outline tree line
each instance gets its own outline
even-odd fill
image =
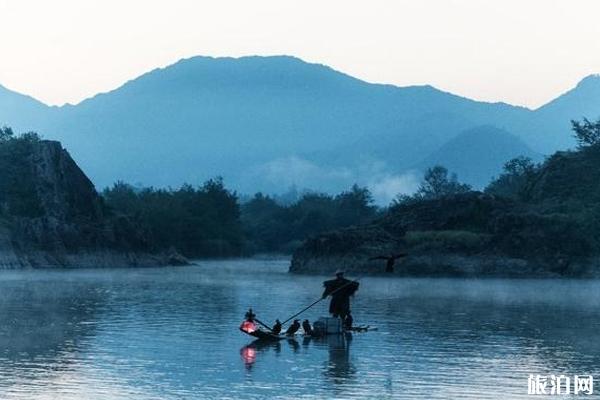
[[[305,239],[311,235],[347,226],[369,222],[377,215],[378,210],[368,189],[354,186],[349,190],[334,196],[321,193],[304,193],[298,201],[288,205],[281,204],[270,196],[258,193],[246,202],[240,202],[237,193],[226,188],[222,180],[218,178],[207,181],[197,188],[187,184],[177,189],[136,188],[124,182],[118,182],[102,192],[105,204],[109,212],[127,216],[148,230],[158,251],[174,247],[188,257],[219,257],[248,255],[262,252],[271,253],[275,252],[290,253]]]
[[[348,190],[336,195],[308,192],[302,194],[298,200],[286,204],[271,196],[259,193],[242,202],[237,193],[225,187],[222,178],[211,179],[196,187],[187,184],[176,189],[138,188],[123,182],[118,182],[101,192],[107,212],[128,217],[148,231],[157,250],[175,248],[188,257],[214,257],[239,256],[265,252],[291,253],[301,242],[311,236],[349,226],[369,223],[388,210],[375,207],[372,195],[367,188],[355,185]],[[7,214],[34,217],[42,214],[32,178],[33,171],[27,170],[23,161],[39,137],[33,132],[16,137],[10,128],[0,128],[0,215]],[[541,167],[527,158],[520,157],[507,161],[501,174],[492,181],[485,190],[486,193],[522,201],[527,201],[532,181]],[[443,166],[437,165],[427,170],[418,189],[413,195],[399,195],[390,206],[392,210],[403,205],[472,191],[471,187],[461,182]],[[600,147],[600,120],[594,123],[584,118],[583,122],[572,121],[574,134],[580,150]]]
[[[17,136],[10,127],[0,127],[0,217],[11,215],[26,217],[38,217],[44,213],[34,182],[34,171],[29,167],[28,158],[31,154],[33,145],[41,139],[35,132],[28,132]]]
[[[236,194],[226,189],[221,179],[210,179],[198,188],[185,184],[178,189],[156,189],[151,187],[138,189],[124,182],[118,182],[102,192],[105,204],[109,212],[127,216],[140,226],[148,230],[152,241],[157,250],[174,248],[189,257],[217,257],[241,255],[243,248],[243,238],[239,206]]]
[[[269,196],[258,192],[252,199],[241,206],[241,216],[248,247],[251,252],[276,252],[289,253],[299,246],[302,241],[316,234],[349,226],[364,224],[370,222],[381,212],[374,204],[373,197],[368,189],[354,185],[351,189],[334,196],[321,193],[306,193],[296,202],[289,205],[282,205]]]

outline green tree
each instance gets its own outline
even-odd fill
[[[105,188],[102,194],[108,204],[115,209],[127,215],[134,215],[140,212],[140,204],[138,196],[134,188],[130,185],[122,181],[118,181],[110,188]]]
[[[421,183],[416,193],[417,198],[428,200],[431,199],[437,199],[446,196],[469,192],[471,189],[470,185],[459,183],[456,174],[449,175],[448,171],[445,167],[437,165],[427,170]]]
[[[242,205],[242,219],[249,247],[258,251],[285,252],[293,251],[303,240],[323,232],[358,224],[369,223],[377,214],[378,210],[373,204],[372,196],[368,189],[354,185],[351,189],[334,196],[321,193],[304,193],[298,201],[289,205],[283,205],[268,196],[258,193],[249,201]]]
[[[287,227],[289,220],[289,208],[279,204],[271,197],[258,192],[253,198],[241,206],[241,218],[245,237],[247,241],[247,250],[250,252],[280,252],[288,241],[292,240],[288,232]]]
[[[36,176],[31,159],[35,144],[39,141],[39,136],[32,132],[16,136],[10,127],[1,127],[0,132],[0,213],[17,216],[28,217],[38,217],[44,215],[45,211],[42,206],[36,186]]]
[[[333,211],[336,216],[336,223],[340,227],[365,223],[369,221],[376,215],[377,209],[374,205],[373,197],[370,191],[365,187],[360,187],[355,184],[349,191],[345,191],[335,197],[335,209]]]
[[[488,193],[501,196],[525,201],[528,198],[527,193],[529,185],[533,180],[539,168],[530,158],[521,156],[510,160],[504,164],[503,171],[501,175],[489,184],[485,191]]]
[[[572,128],[575,137],[578,143],[578,147],[581,148],[597,145],[600,141],[600,119],[594,122],[589,121],[587,118],[584,118],[582,122],[571,120]]]
[[[12,128],[5,126],[4,127],[0,127],[0,142],[5,142],[9,140],[14,137],[14,133],[12,129]]]
[[[243,239],[237,195],[225,188],[221,178],[208,180],[199,189],[186,184],[176,190],[147,188],[138,190],[123,182],[118,182],[111,187],[104,190],[103,195],[107,204],[113,212],[130,216],[149,230],[157,249],[177,248],[188,257],[204,256],[217,257],[239,255],[243,244]]]

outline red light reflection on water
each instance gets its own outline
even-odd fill
[[[257,352],[256,348],[255,348],[251,346],[246,346],[241,349],[240,354],[246,365],[247,366],[251,366],[256,360]]]

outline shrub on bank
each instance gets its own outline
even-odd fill
[[[464,252],[476,252],[484,249],[490,243],[491,235],[461,230],[441,230],[439,231],[408,231],[405,236],[405,242],[409,249],[416,251],[441,251]]]

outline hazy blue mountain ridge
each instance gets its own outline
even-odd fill
[[[584,117],[594,120],[600,118],[600,75],[590,75],[581,80],[574,88],[534,111],[528,127],[522,127],[517,131],[526,141],[539,143],[538,151],[548,154],[560,149],[564,149],[574,144],[573,138],[569,135],[570,129],[570,119],[580,120]]]
[[[54,108],[48,106],[29,96],[18,93],[5,87],[0,84],[0,125],[9,124],[16,130],[22,131],[41,128],[45,123],[44,121]]]
[[[98,187],[104,187],[118,179],[155,186],[175,186],[185,181],[195,183],[220,174],[228,184],[242,191],[283,192],[292,184],[320,190],[336,191],[353,183],[376,185],[426,163],[450,158],[441,155],[444,151],[461,152],[457,146],[477,147],[485,144],[475,135],[451,142],[465,131],[483,125],[496,127],[505,140],[510,133],[519,139],[499,150],[492,158],[551,152],[574,144],[568,130],[569,120],[600,110],[600,78],[591,76],[570,92],[537,110],[497,103],[479,102],[438,90],[430,86],[399,87],[365,82],[322,65],[307,63],[293,56],[228,58],[193,57],[164,68],[151,71],[110,92],[97,95],[76,105],[48,107],[28,97],[0,89],[0,123],[13,125],[20,130],[37,129],[45,138],[61,140]],[[471,159],[465,157],[453,167],[460,172],[475,167]],[[492,171],[486,164],[480,171]],[[488,145],[486,152],[497,151]]]
[[[447,142],[440,148],[416,166],[421,171],[433,165],[442,165],[457,174],[463,182],[467,183],[480,190],[484,188],[489,182],[490,176],[497,175],[502,168],[506,161],[517,155],[528,157],[537,162],[542,161],[542,155],[531,150],[522,140],[504,130],[487,125],[473,128],[465,131]]]

